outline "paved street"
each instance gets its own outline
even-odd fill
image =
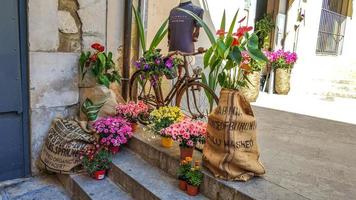
[[[255,114],[257,118],[258,126],[258,141],[261,151],[261,159],[267,170],[267,174],[263,178],[282,187],[295,192],[309,199],[354,199],[356,195],[356,126],[348,124],[296,114],[273,110],[259,107],[254,107]]]

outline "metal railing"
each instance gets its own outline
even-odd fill
[[[331,55],[339,55],[342,53],[343,41],[345,32],[346,24],[346,16],[332,11],[327,8],[326,4],[323,4],[320,21],[319,27],[319,31],[316,50],[316,54]],[[324,2],[326,1],[328,0],[324,0]]]

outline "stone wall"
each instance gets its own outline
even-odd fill
[[[35,164],[38,158],[45,137],[53,119],[57,117],[72,117],[77,115],[79,94],[78,83],[78,58],[82,50],[88,50],[92,42],[99,42],[106,45],[107,31],[107,0],[30,0],[28,4],[29,53],[30,85],[30,93],[31,105],[30,110],[31,116],[31,150],[32,170],[33,174],[39,173]],[[119,23],[117,23],[117,29],[121,28]],[[120,44],[116,44],[118,49]],[[117,55],[117,50],[113,53]]]

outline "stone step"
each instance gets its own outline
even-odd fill
[[[116,199],[125,200],[132,200],[133,198],[126,192],[121,188],[116,185],[107,177],[103,180],[95,180],[87,175],[85,174],[80,174],[76,175],[56,175],[65,188],[70,195],[72,199],[77,200],[112,200]]]
[[[131,193],[134,199],[139,200],[150,200],[152,199],[173,200],[208,199],[201,195],[194,197],[188,195],[182,191],[178,187],[178,180],[177,180],[161,170],[151,165],[147,162],[141,159],[140,156],[128,149],[123,149],[113,160],[112,169],[110,170],[109,177],[117,184],[121,186]]]
[[[291,200],[298,199],[308,199],[277,184],[264,179],[263,177],[257,177],[245,183],[241,182],[224,181],[216,178],[208,171],[205,169],[203,170],[204,176],[204,181],[200,188],[202,194],[211,199],[222,200],[260,199],[262,200],[287,199]],[[133,137],[128,144],[129,149],[134,152],[151,165],[164,171],[174,177],[176,176],[176,172],[179,166],[179,147],[176,143],[172,148],[167,149],[160,146],[160,137],[151,133],[145,128],[142,126],[137,128],[137,130]],[[121,162],[130,171],[131,160],[122,159]],[[202,154],[198,151],[194,151],[193,160],[201,160]],[[129,185],[123,188],[131,187]]]

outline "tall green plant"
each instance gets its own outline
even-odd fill
[[[259,48],[268,48],[268,39],[270,34],[275,26],[275,24],[273,21],[272,15],[270,14],[266,14],[262,19],[256,22],[256,31],[259,38]]]
[[[193,13],[183,9],[178,9],[192,16],[203,28],[207,34],[211,43],[211,46],[204,56],[204,65],[205,69],[209,69],[208,76],[204,75],[202,78],[205,83],[215,91],[218,85],[224,88],[233,89],[238,89],[244,86],[249,82],[246,75],[251,70],[240,66],[242,59],[242,52],[247,52],[251,58],[257,61],[268,61],[258,46],[258,38],[256,33],[248,34],[254,28],[247,26],[242,26],[241,24],[245,18],[237,22],[238,11],[236,12],[227,32],[226,31],[226,15],[225,10],[222,19],[220,29],[216,32],[217,38],[203,20]],[[236,23],[240,24],[235,34],[234,31]],[[212,106],[213,99],[208,94],[209,101]]]
[[[165,20],[156,33],[149,46],[149,49],[147,49],[146,44],[147,39],[146,38],[144,30],[144,28],[142,20],[142,15],[141,17],[140,11],[133,6],[133,8],[132,8],[134,12],[136,22],[138,27],[139,35],[140,42],[143,53],[150,52],[152,53],[157,47],[166,35],[168,32],[168,19]]]

